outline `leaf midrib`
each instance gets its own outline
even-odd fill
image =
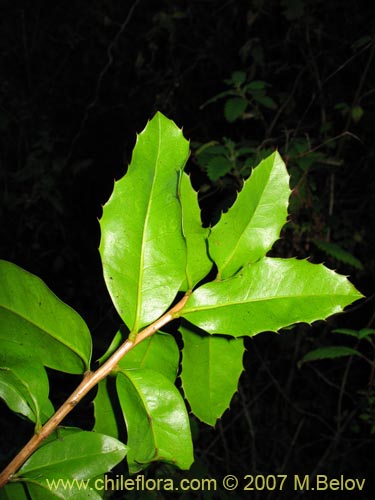
[[[258,209],[260,204],[261,199],[267,187],[268,183],[270,177],[275,164],[275,160],[274,160],[270,171],[267,178],[267,182],[265,183],[263,188],[258,198],[258,200],[254,209],[251,217],[249,222],[246,225],[244,229],[238,239],[237,242],[233,248],[232,252],[224,262],[221,272],[222,273],[229,264],[231,262],[232,258],[240,244],[248,228],[253,220]],[[254,176],[254,171],[257,171],[254,168],[252,176],[253,174]],[[249,181],[252,180],[250,176]]]
[[[270,297],[258,298],[249,300],[237,301],[215,304],[216,305],[199,306],[192,308],[189,310],[185,310],[185,308],[180,312],[180,316],[184,316],[186,314],[208,310],[223,308],[233,306],[241,305],[245,305],[251,303],[261,302],[268,301],[290,299],[306,299],[320,297],[322,298],[327,297],[332,297],[332,293],[328,293],[324,294],[320,294],[298,295],[286,295]],[[341,297],[346,298],[351,295],[345,294],[335,294],[334,297],[337,298]]]
[[[138,281],[137,294],[137,299],[136,312],[133,330],[133,333],[137,333],[139,330],[139,322],[142,309],[142,288],[144,272],[144,259],[145,237],[146,231],[148,227],[148,220],[149,220],[154,190],[156,177],[157,177],[157,171],[158,161],[160,156],[161,142],[161,134],[160,117],[158,117],[158,146],[153,173],[152,185],[151,186],[149,200],[147,207],[143,229],[141,242],[139,279]]]

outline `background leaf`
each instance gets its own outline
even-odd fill
[[[185,324],[179,328],[184,344],[183,351],[181,379],[185,396],[189,402],[192,412],[201,420],[210,425],[215,425],[216,421],[224,412],[228,408],[233,395],[236,391],[240,374],[243,370],[242,361],[244,350],[243,340],[218,336],[211,336],[194,331]]]
[[[266,83],[263,81],[255,80],[245,85],[244,89],[246,92],[259,91],[264,90],[266,86]]]
[[[9,262],[0,260],[0,328],[0,341],[4,352],[19,358],[29,359],[31,351],[34,361],[37,360],[45,366],[69,373],[81,374],[89,368],[91,353],[91,335],[83,319],[72,309],[57,298],[39,278]]]
[[[188,143],[174,123],[158,112],[138,137],[129,169],[124,178],[115,183],[113,193],[103,209],[103,215],[100,221],[102,236],[100,246],[100,251],[106,284],[116,309],[131,331],[135,332],[158,318],[172,302],[185,277],[186,248],[181,229],[181,207],[177,196],[180,173],[186,162],[189,150]]]
[[[362,296],[346,278],[323,266],[293,259],[266,258],[247,266],[235,277],[222,281],[211,282],[200,287],[192,293],[180,315],[200,328],[210,333],[230,334],[235,336],[252,335],[265,331],[275,331],[298,322],[312,322],[342,311],[345,307]]]
[[[333,257],[338,261],[349,265],[357,269],[361,270],[363,269],[363,265],[358,259],[335,243],[325,241],[321,240],[314,240],[313,243],[321,250],[327,254]]]
[[[222,177],[231,171],[233,164],[226,157],[222,156],[215,156],[207,161],[206,168],[207,174],[211,181],[215,181]]]
[[[246,109],[248,104],[245,98],[239,97],[234,97],[229,99],[225,102],[224,109],[224,115],[228,122],[232,123],[233,122],[243,115]]]
[[[264,93],[253,92],[252,95],[255,100],[262,105],[267,108],[273,110],[277,109],[277,105],[276,103],[271,97],[264,95]]]
[[[361,340],[375,334],[375,329],[367,328],[356,330],[344,328],[339,328],[332,330],[333,333],[337,333],[350,336],[355,338],[359,340]]]
[[[183,233],[186,243],[187,252],[186,269],[186,278],[180,289],[184,291],[190,290],[202,279],[208,274],[212,266],[212,263],[208,256],[207,246],[208,228],[203,228],[201,222],[200,209],[198,202],[197,194],[192,187],[189,176],[185,173],[182,174],[180,189],[180,195],[182,210],[182,223]]]
[[[318,360],[325,359],[333,359],[346,356],[361,356],[360,352],[355,349],[345,346],[327,346],[329,347],[324,347],[313,350],[306,354],[299,363],[299,365],[305,362]]]
[[[227,83],[233,84],[234,86],[239,87],[246,81],[246,73],[243,71],[234,71],[231,75],[231,77],[229,81]]]
[[[288,202],[290,193],[289,184],[289,177],[284,163],[279,154],[275,152],[259,164],[253,171],[251,176],[245,183],[234,204],[212,229],[209,238],[209,253],[217,265],[221,278],[226,278],[232,275],[248,263],[254,262],[264,256],[279,236],[281,229],[286,222]]]
[[[357,339],[359,338],[358,331],[356,330],[341,328],[337,329],[335,329],[331,332],[336,333],[337,333],[353,337]]]
[[[375,329],[366,328],[362,328],[358,333],[358,335],[359,339],[363,339],[375,334]]]
[[[173,464],[182,469],[188,469],[193,461],[193,453],[189,421],[184,402],[176,387],[160,373],[149,370],[140,369],[121,371],[117,377],[117,386],[118,394],[127,427],[129,452],[127,459],[130,473],[135,473],[143,469],[152,461],[164,461]]]

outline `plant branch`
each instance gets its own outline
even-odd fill
[[[183,308],[190,295],[189,291],[178,303],[153,323],[142,330],[137,336],[134,341],[126,340],[112,355],[105,363],[94,372],[88,371],[79,385],[52,417],[48,420],[38,433],[34,434],[27,444],[20,451],[16,456],[0,474],[0,488],[2,488],[12,477],[16,472],[47,437],[54,431],[61,422],[73,409],[91,389],[108,376],[123,357],[126,354],[138,344],[152,335],[169,322],[178,317],[178,314]]]

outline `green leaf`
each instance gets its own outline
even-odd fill
[[[229,98],[225,103],[224,108],[224,115],[227,121],[231,123],[235,121],[242,116],[246,109],[248,104],[245,98],[239,97]]]
[[[179,330],[182,336],[184,345],[183,351],[181,379],[185,396],[189,402],[192,412],[202,421],[210,425],[215,425],[216,421],[224,412],[228,408],[233,395],[236,391],[239,377],[243,369],[242,362],[244,347],[242,339],[227,338],[222,336],[214,336],[202,335],[185,326],[181,326]]]
[[[252,96],[254,100],[261,104],[265,107],[269,109],[273,110],[277,109],[277,105],[275,101],[270,97],[253,91]]]
[[[118,362],[118,366],[124,370],[131,370],[140,368],[153,370],[160,373],[173,383],[176,379],[179,365],[179,349],[173,336],[169,334],[161,332],[157,332],[150,337],[142,341],[131,350]]]
[[[58,439],[60,440],[68,436],[82,432],[82,429],[78,428],[79,427],[63,426],[58,426],[42,443],[40,446],[41,447],[45,446],[50,443],[55,441]]]
[[[344,346],[330,346],[316,349],[306,354],[299,363],[299,365],[305,362],[326,359],[332,359],[347,356],[351,356],[355,355],[360,357],[362,355],[356,350],[352,348]]]
[[[321,250],[334,258],[338,261],[349,265],[357,269],[362,270],[363,266],[361,262],[355,257],[351,254],[338,245],[334,243],[321,240],[313,240],[313,243]]]
[[[239,147],[236,151],[236,153],[238,157],[246,155],[247,156],[246,160],[250,159],[247,157],[254,157],[257,153],[257,152],[256,148],[245,146],[241,147]]]
[[[365,328],[363,329],[362,329],[358,332],[358,336],[361,340],[375,334],[375,329]]]
[[[232,168],[232,164],[226,157],[222,156],[215,156],[208,160],[206,167],[207,174],[211,181],[215,181],[222,177],[228,173],[229,173]]]
[[[253,171],[252,175],[245,183],[234,204],[212,229],[208,241],[210,255],[217,265],[220,277],[224,279],[232,275],[245,265],[257,261],[265,255],[279,236],[281,229],[286,222],[288,201],[290,193],[289,184],[289,177],[284,164],[279,154],[276,152],[262,161]]]
[[[149,368],[161,372],[168,378],[173,381],[175,380],[179,362],[179,349],[173,337],[169,334],[157,330],[157,332],[141,342],[129,351],[118,363],[120,367],[125,369],[142,368]],[[120,329],[115,335],[107,351],[99,360],[100,365],[109,358],[125,340],[126,336]]]
[[[110,345],[107,350],[97,361],[98,364],[101,365],[116,351],[125,340],[128,336],[128,332],[124,332],[121,327],[116,333],[113,338]]]
[[[139,343],[118,362],[118,366],[124,370],[132,370],[142,368],[154,370],[160,373],[174,384],[177,375],[179,364],[179,350],[174,338],[169,334],[161,332],[156,332],[155,334]],[[98,390],[94,402],[95,425],[93,429],[97,432],[106,434],[119,439],[121,434],[121,424],[122,418],[117,418],[121,411],[115,386],[115,381],[113,377],[109,377],[98,384]]]
[[[358,331],[359,330],[354,330],[350,329],[340,328],[341,329],[336,329],[331,332],[336,333],[338,333],[351,336],[357,339],[361,340],[366,338],[375,334],[375,329],[367,328],[362,329]]]
[[[207,248],[207,240],[209,232],[208,228],[203,228],[201,223],[200,208],[198,202],[197,195],[192,186],[188,175],[183,173],[181,178],[180,195],[182,210],[182,229],[186,244],[187,253],[186,268],[186,278],[180,290],[186,291],[193,289],[196,284],[208,274],[212,266],[212,262],[209,258]]]
[[[352,43],[351,48],[355,50],[357,50],[364,46],[365,45],[371,42],[372,40],[371,36],[367,35],[361,37],[354,42]]]
[[[141,470],[153,461],[164,461],[173,464],[182,469],[188,469],[193,461],[193,454],[189,420],[184,402],[176,387],[160,373],[150,370],[140,369],[119,372],[117,379],[117,390],[127,428],[129,452],[127,458],[130,473],[135,473]]]
[[[235,336],[252,335],[265,331],[275,331],[298,322],[310,323],[342,311],[348,305],[362,296],[346,278],[323,266],[293,259],[265,258],[255,263],[247,266],[236,276],[227,280],[208,283],[195,290],[188,300],[180,315],[198,327],[210,333],[230,334]]]
[[[333,333],[337,333],[353,337],[357,339],[359,338],[358,331],[356,330],[341,328],[340,329],[336,329],[332,330]]]
[[[234,71],[231,75],[231,79],[226,82],[230,83],[229,82],[236,86],[236,87],[240,87],[246,80],[246,73],[243,71]]]
[[[53,441],[48,443],[37,450],[24,464],[16,474],[16,478],[23,477],[29,477],[39,482],[38,478],[49,477],[66,477],[78,479],[89,479],[95,477],[108,471],[120,462],[125,456],[127,452],[127,447],[122,443],[116,439],[105,435],[86,431],[80,431],[60,437]]]
[[[358,105],[355,105],[351,110],[351,114],[353,119],[355,123],[358,123],[361,119],[363,117],[364,111],[362,107]]]
[[[94,412],[95,420],[94,431],[103,434],[110,436],[117,439],[120,439],[121,431],[117,417],[119,404],[115,384],[115,380],[112,376],[107,378],[99,382],[97,392],[93,402],[94,406]]]
[[[47,375],[42,365],[31,360],[26,363],[24,359],[7,355],[7,353],[0,352],[0,396],[7,404],[12,411],[19,413],[36,423],[37,428],[54,413],[54,408],[48,398],[49,390],[49,383]]]
[[[30,352],[35,362],[37,360],[45,366],[69,373],[81,374],[89,368],[91,353],[91,338],[90,333],[83,319],[72,309],[57,298],[39,278],[9,262],[0,260],[0,326],[0,341],[2,345],[2,350],[20,359],[30,359]]]
[[[30,500],[30,497],[28,496],[22,483],[18,482],[10,482],[5,485],[5,487],[0,489],[0,500]]]
[[[6,403],[11,410],[24,416],[35,422],[36,418],[34,405],[29,393],[22,380],[10,369],[1,367],[0,370],[0,396]]]
[[[31,478],[26,478],[23,482],[27,488],[29,496],[26,498],[33,500],[55,500],[59,499],[86,500],[97,500],[103,498],[90,484],[90,480],[82,479],[74,479],[67,477],[60,473],[59,475],[38,477],[37,479]],[[18,499],[18,497],[13,497],[14,499]]]
[[[209,156],[216,155],[225,154],[227,150],[226,150],[225,146],[221,145],[218,141],[210,141],[208,142],[203,144],[195,151],[195,155],[199,157],[200,157],[206,154]]]
[[[222,92],[209,99],[202,104],[199,109],[201,110],[209,104],[211,104],[215,102],[220,99],[221,99],[230,95],[236,95],[238,94],[237,90],[231,89]],[[232,82],[228,83],[231,84]]]
[[[102,235],[100,249],[106,285],[118,312],[132,333],[138,332],[141,328],[157,319],[170,305],[185,278],[186,249],[181,229],[181,207],[178,198],[179,177],[187,159],[189,150],[188,143],[176,125],[158,112],[138,137],[128,172],[120,181],[116,182],[111,197],[103,209],[103,215],[100,221]]]
[[[260,81],[254,80],[246,85],[243,89],[247,92],[254,92],[264,90],[266,86],[266,84],[264,81]]]

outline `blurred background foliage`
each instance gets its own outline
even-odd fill
[[[119,325],[102,278],[98,249],[100,235],[97,220],[116,180],[125,173],[136,137],[157,109],[176,121],[190,140],[192,151],[187,169],[198,192],[205,224],[213,224],[230,205],[258,160],[278,148],[290,171],[292,192],[289,221],[272,255],[308,257],[346,274],[367,297],[344,314],[313,326],[301,325],[280,335],[265,333],[248,342],[244,373],[231,407],[213,430],[192,419],[197,457],[193,476],[221,476],[226,473],[250,474],[319,473],[364,477],[374,465],[371,450],[375,440],[375,344],[372,333],[362,340],[359,335],[340,336],[340,345],[356,348],[364,355],[298,363],[310,350],[336,345],[335,328],[359,330],[374,328],[375,126],[374,7],[360,0],[270,0],[224,1],[78,0],[70,3],[41,0],[3,0],[0,9],[0,181],[0,257],[16,263],[43,278],[58,296],[80,312],[93,332],[96,354],[101,355]],[[2,408],[6,440],[0,458],[6,461],[18,447],[22,421]],[[54,375],[52,383],[56,405],[63,400],[76,381]],[[93,420],[90,399],[71,418],[90,429]],[[170,469],[157,465],[149,475],[171,474]]]

